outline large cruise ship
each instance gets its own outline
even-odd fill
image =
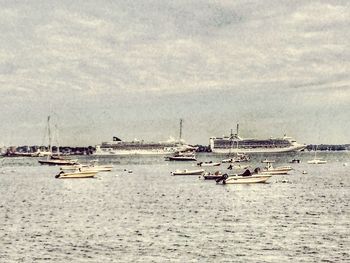
[[[113,141],[107,142],[103,142],[99,145],[96,146],[96,150],[94,154],[97,155],[145,155],[172,154],[179,151],[184,151],[190,149],[196,149],[186,144],[185,144],[183,140],[170,139],[164,142],[146,142],[142,140],[123,141],[117,137],[113,137]]]
[[[278,153],[298,151],[305,149],[306,145],[297,143],[293,138],[285,136],[281,138],[258,139],[250,138],[243,138],[238,135],[238,130],[239,126],[237,124],[237,133],[233,135],[232,131],[230,136],[218,137],[210,137],[210,147],[213,153],[274,153]]]

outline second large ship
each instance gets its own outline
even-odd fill
[[[102,142],[100,145],[96,145],[95,155],[162,155],[173,154],[177,152],[188,151],[193,151],[197,149],[185,143],[182,139],[182,126],[184,120],[180,119],[180,128],[179,139],[170,139],[166,141],[156,142],[149,142],[142,140],[137,140],[137,139],[130,141],[124,141],[117,137],[113,137],[113,141],[106,142]]]
[[[258,139],[252,138],[243,138],[238,135],[239,126],[237,123],[237,131],[234,135],[231,130],[230,136],[216,137],[210,137],[210,147],[212,152],[215,153],[229,154],[230,153],[280,153],[287,152],[300,151],[306,148],[306,145],[297,143],[292,137],[285,136],[281,138]]]
[[[113,141],[107,142],[103,142],[99,145],[96,146],[96,150],[94,154],[97,155],[145,155],[172,154],[179,151],[184,151],[193,148],[189,145],[185,144],[183,140],[175,140],[171,139],[167,141],[161,142],[148,142],[141,140],[123,141],[117,137],[113,137]]]

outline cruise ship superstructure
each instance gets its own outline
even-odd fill
[[[287,152],[300,151],[304,149],[307,145],[297,143],[293,138],[285,136],[281,138],[258,139],[252,138],[243,138],[238,135],[238,130],[239,126],[237,124],[237,133],[233,135],[232,131],[230,136],[216,137],[210,137],[210,147],[213,153],[220,153],[224,154],[235,153],[280,153]]]

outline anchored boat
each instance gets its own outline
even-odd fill
[[[234,174],[230,175],[226,174],[222,175],[219,179],[216,180],[216,183],[227,184],[244,184],[261,183],[265,183],[268,179],[272,177],[272,175],[270,174],[260,174],[260,168],[256,168],[252,174],[248,169],[242,174]]]
[[[97,173],[97,171],[85,170],[87,171],[83,171],[67,172],[61,171],[60,173],[55,176],[55,178],[60,179],[71,179],[88,178],[93,178]]]
[[[170,173],[175,176],[176,175],[201,175],[205,172],[204,171],[203,169],[195,170],[190,170],[184,169],[186,170],[177,170],[173,172]]]

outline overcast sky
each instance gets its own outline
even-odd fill
[[[350,143],[350,1],[290,1],[275,0],[255,1],[210,0],[144,1],[90,1],[86,0],[30,1],[0,0],[0,121],[1,125],[0,145],[43,144],[46,118],[50,114],[59,131],[60,145],[93,145],[117,136],[126,140],[137,138],[158,141],[178,136],[179,119],[184,118],[183,137],[190,143],[208,144],[209,137],[225,135],[240,122],[241,136],[263,138],[288,134],[301,143]]]

